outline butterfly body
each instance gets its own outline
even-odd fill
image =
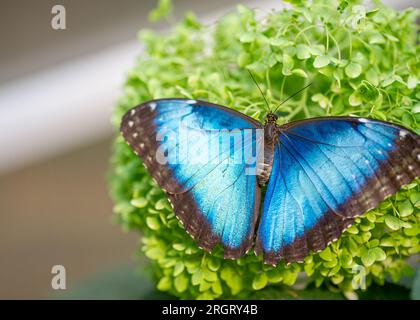
[[[271,173],[274,157],[274,149],[276,144],[278,140],[279,131],[279,127],[277,123],[277,116],[271,113],[269,113],[266,118],[264,126],[264,155],[263,159],[262,168],[258,175],[257,179],[260,186],[265,186],[269,179]]]
[[[354,222],[354,218],[375,207],[387,196],[394,194],[402,186],[420,175],[420,137],[413,131],[390,123],[369,119],[349,117],[326,117],[309,119],[278,125],[276,114],[269,113],[264,124],[234,110],[203,101],[182,99],[161,99],[146,102],[128,111],[123,118],[120,130],[126,141],[140,158],[160,187],[165,190],[176,214],[186,230],[204,250],[211,251],[218,244],[223,245],[225,258],[238,258],[254,247],[255,254],[262,254],[264,262],[275,265],[282,258],[288,262],[301,261],[311,252],[323,250],[328,244],[339,238],[343,231]],[[260,187],[267,185],[263,202]]]

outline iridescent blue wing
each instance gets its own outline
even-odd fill
[[[166,191],[175,213],[188,233],[196,240],[201,248],[211,251],[218,242],[225,246],[225,258],[236,258],[244,254],[252,244],[256,220],[259,212],[260,198],[260,190],[257,184],[255,172],[257,143],[263,140],[257,137],[261,124],[253,119],[231,109],[201,101],[181,99],[163,99],[146,102],[127,112],[122,121],[121,131],[126,141],[140,158],[160,187]]]
[[[295,122],[282,126],[275,152],[272,171],[266,193],[256,247],[256,254],[263,252],[265,263],[276,264],[282,256],[287,262],[300,261],[311,251],[322,251],[329,243],[337,239],[345,229],[353,222],[353,218],[377,206],[384,198],[397,192],[401,186],[408,183],[420,175],[420,137],[415,133],[405,128],[385,122],[360,118],[340,117],[325,117]]]

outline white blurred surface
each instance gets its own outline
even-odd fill
[[[118,96],[122,94],[122,86],[126,72],[134,63],[137,56],[141,53],[142,49],[136,38],[135,32],[130,30],[128,34],[132,33],[132,40],[99,49],[91,53],[65,60],[61,63],[56,63],[49,67],[0,83],[0,173],[12,170],[43,159],[81,145],[89,143],[111,134],[110,114]],[[242,3],[265,10],[282,7],[281,1],[271,0],[264,1],[249,0],[245,1],[227,1],[211,11],[202,12],[197,15],[203,23],[211,23],[224,14],[234,9],[237,3]],[[400,9],[410,6],[419,6],[420,0],[390,1],[384,1]],[[188,3],[192,1],[182,1],[183,7],[188,8]],[[148,14],[144,12],[139,13],[143,18]],[[13,63],[7,67],[13,72]],[[71,13],[67,13],[67,19],[71,19]]]
[[[133,63],[135,57],[141,50],[140,44],[134,41],[52,68],[0,87],[0,150],[5,151],[0,153],[0,172],[12,169],[26,164],[92,141],[108,135],[112,131],[109,120],[112,107],[121,91],[120,88],[124,80],[125,72]]]

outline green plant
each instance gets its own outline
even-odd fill
[[[238,12],[228,15],[210,27],[202,26],[191,12],[166,35],[142,30],[141,35],[146,51],[129,73],[122,96],[113,114],[113,123],[117,129],[123,114],[133,106],[151,98],[174,97],[199,98],[231,107],[262,121],[266,112],[263,100],[246,72],[247,68],[253,71],[271,103],[276,104],[311,81],[313,85],[299,97],[282,106],[280,110],[280,122],[322,115],[354,115],[382,119],[406,126],[420,132],[420,92],[417,92],[419,73],[419,51],[416,21],[419,11],[411,8],[400,13],[377,2],[374,9],[368,10],[357,1],[315,0],[310,3],[296,0],[286,9],[257,17],[255,11],[243,6],[238,6]],[[141,247],[146,256],[151,259],[158,289],[182,298],[266,298],[269,293],[293,285],[302,271],[316,287],[323,286],[352,298],[355,291],[352,283],[360,282],[359,266],[363,266],[366,274],[366,288],[373,282],[383,284],[388,276],[394,281],[413,272],[405,258],[420,252],[420,185],[418,179],[384,202],[377,208],[356,219],[356,223],[344,233],[340,239],[320,253],[308,256],[303,264],[294,263],[288,266],[282,262],[276,267],[263,265],[260,258],[251,253],[235,261],[223,260],[220,250],[211,255],[199,249],[179,224],[162,191],[155,185],[137,158],[117,133],[113,151],[110,185],[115,203],[114,211],[118,220],[125,228],[138,230],[142,233]],[[155,15],[159,17],[169,12],[157,9]],[[168,8],[168,1],[161,1]]]

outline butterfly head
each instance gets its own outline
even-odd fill
[[[276,124],[278,119],[278,116],[271,112],[269,112],[266,117],[266,124],[270,123],[272,124]]]
[[[276,140],[277,135],[279,126],[278,128],[277,122],[278,116],[271,112],[269,112],[266,117],[266,119],[264,127],[264,135],[267,143],[274,143]]]

